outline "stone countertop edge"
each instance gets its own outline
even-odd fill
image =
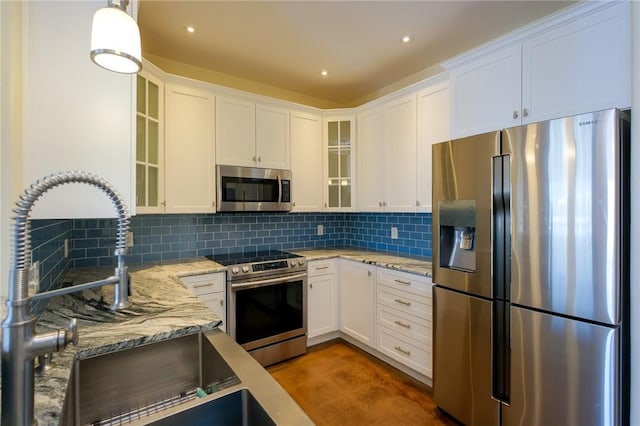
[[[39,319],[36,328],[40,334],[66,327],[70,319],[76,318],[78,327],[79,343],[77,347],[70,345],[63,352],[54,354],[50,367],[43,375],[35,374],[34,414],[39,426],[53,426],[59,424],[74,359],[81,359],[195,333],[217,329],[221,320],[181,283],[179,277],[199,274],[221,272],[227,270],[218,264],[205,259],[151,266],[135,265],[130,268],[132,294],[129,298],[130,308],[115,313],[108,310],[113,297],[113,285],[50,299],[46,310]],[[63,285],[79,284],[104,278],[113,274],[113,268],[72,269],[66,276]]]
[[[344,248],[332,248],[291,250],[292,253],[298,254],[306,257],[307,261],[321,260],[335,258],[342,258],[378,266],[399,271],[421,275],[432,278],[432,262],[425,259],[384,252],[379,252],[362,249],[358,249],[346,247]]]

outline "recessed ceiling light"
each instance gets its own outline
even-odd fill
[[[196,31],[194,27],[192,26],[187,26],[186,29],[186,31],[190,33],[194,33]]]
[[[411,37],[409,36],[404,36],[402,39],[403,44],[404,43],[407,43],[411,41]]]
[[[326,70],[322,70],[321,73],[322,76],[325,77],[328,75],[328,71]]]

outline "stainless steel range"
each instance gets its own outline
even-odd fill
[[[302,354],[306,352],[307,312],[307,270],[306,259],[302,256],[280,251],[255,252],[225,255],[215,255],[206,257],[227,267],[228,323],[227,332],[259,362],[265,366]]]

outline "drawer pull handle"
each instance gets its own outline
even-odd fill
[[[209,287],[214,285],[215,284],[210,282],[208,283],[200,284],[196,284],[192,287],[194,288],[198,288]]]
[[[221,298],[220,302],[220,306],[224,306],[224,302]]]
[[[411,356],[411,352],[402,348],[399,346],[395,346],[394,348],[395,350],[404,354],[408,356]]]
[[[411,285],[411,282],[409,281],[407,281],[399,279],[395,279],[395,282],[406,285]]]
[[[395,302],[408,306],[412,305],[411,304],[411,302],[400,299],[395,299],[394,298]]]
[[[327,266],[321,266],[319,267],[315,267],[316,270],[322,270],[330,268]]]
[[[399,326],[409,329],[411,328],[411,325],[409,324],[404,323],[400,321],[395,321],[395,325],[396,324]]]

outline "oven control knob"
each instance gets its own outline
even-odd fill
[[[298,259],[298,265],[300,266],[304,266],[305,262],[305,260],[304,259],[300,259],[299,261]]]
[[[242,267],[242,272],[245,273],[249,272],[249,266],[245,265],[243,266]]]
[[[239,268],[236,266],[235,266],[231,268],[231,272],[234,274],[237,274],[239,272]]]
[[[289,266],[291,267],[295,267],[296,265],[296,260],[292,260],[289,262]]]

